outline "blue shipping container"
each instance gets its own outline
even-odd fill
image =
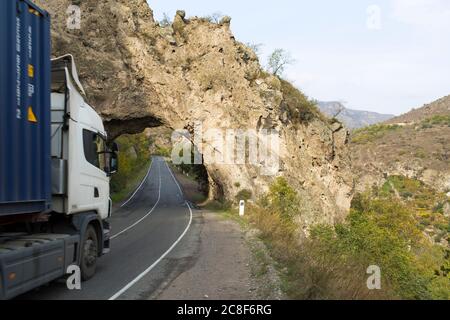
[[[50,15],[36,6],[29,0],[0,0],[0,216],[48,211],[51,205],[50,112],[51,53],[50,34]]]

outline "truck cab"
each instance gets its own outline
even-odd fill
[[[102,120],[92,107],[87,104],[83,97],[85,93],[77,74],[74,59],[70,54],[52,60],[51,109],[51,138],[52,176],[52,211],[69,215],[85,212],[94,212],[103,220],[111,216],[111,201],[109,197],[110,192],[109,185],[110,177],[116,170],[117,158],[115,154],[117,149],[113,143],[111,152],[107,145],[107,135]]]

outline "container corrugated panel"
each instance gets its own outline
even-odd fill
[[[0,216],[18,214],[40,212],[49,210],[51,202],[50,107],[50,84],[51,80],[50,43],[50,18],[47,12],[43,11],[28,0],[0,0],[0,160]]]

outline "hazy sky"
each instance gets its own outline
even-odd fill
[[[341,1],[325,0],[279,0],[275,1],[239,0],[216,1],[212,0],[148,0],[156,19],[161,19],[165,12],[172,18],[178,8],[185,10],[188,16],[202,16],[217,12],[232,16],[231,28],[239,41],[263,45],[261,56],[264,65],[268,54],[276,48],[282,48],[290,52],[297,62],[286,70],[285,76],[312,98],[325,101],[334,100],[345,101],[347,107],[386,113],[399,114],[433,101],[450,93],[450,0],[345,0]]]

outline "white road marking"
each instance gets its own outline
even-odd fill
[[[192,223],[193,215],[192,209],[187,201],[185,201],[186,206],[188,207],[190,216],[188,225],[184,231],[181,235],[164,254],[149,267],[119,291],[108,300],[114,300],[119,297],[140,280],[145,276],[159,264],[177,245],[184,237],[190,228]],[[160,165],[159,167],[159,191],[158,200],[150,212],[134,224],[111,238],[113,239],[130,229],[139,223],[143,220],[149,215],[153,212],[160,200],[161,192],[161,178]],[[183,196],[183,192],[179,184],[168,165],[166,161],[164,161],[168,170],[177,186],[182,196]]]
[[[125,229],[115,235],[111,236],[110,240],[111,239],[112,240],[116,238],[127,231],[133,228],[145,219],[152,213],[159,203],[161,196],[161,170],[160,165],[158,166],[159,178],[158,198],[156,202],[149,212],[140,219]]]
[[[134,279],[119,291],[110,298],[108,299],[111,300],[115,300],[119,297],[135,284],[145,276],[163,260],[177,245],[184,237],[189,229],[192,223],[193,215],[192,210],[188,202],[186,201],[185,203],[189,209],[190,215],[190,219],[188,225],[184,231],[181,235],[174,243],[162,256],[143,272]]]
[[[166,166],[172,177],[178,187],[179,190],[181,194],[181,196],[184,196],[184,194],[178,182],[173,174],[171,169],[169,167],[166,161],[165,162]]]
[[[147,179],[153,165],[153,161],[154,163],[153,159],[146,175],[138,187],[135,191],[127,201],[121,205],[121,209],[123,207],[131,201],[140,189],[144,183]]]

